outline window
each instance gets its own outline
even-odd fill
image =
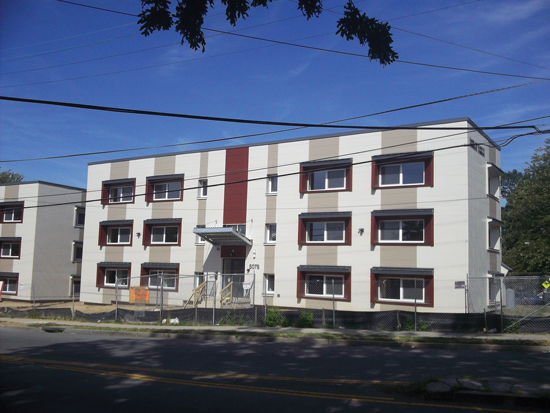
[[[494,199],[499,201],[500,196],[501,176],[504,172],[499,168],[495,165],[491,163],[488,163],[487,173],[488,179],[488,195]]]
[[[433,246],[433,209],[416,210],[384,210],[372,212],[371,235],[371,245],[428,245]]]
[[[0,283],[3,283],[1,291],[2,294],[17,295],[18,275],[17,273],[0,273]]]
[[[428,306],[433,306],[433,269],[404,268],[382,268],[371,268],[371,303],[396,303],[408,305],[413,305]]]
[[[317,244],[334,245],[351,245],[351,212],[338,212],[336,213],[305,213],[299,215],[299,245],[313,245]]]
[[[80,262],[82,261],[83,251],[83,243],[79,241],[73,241],[73,262]]]
[[[0,240],[0,258],[7,259],[19,259],[20,257],[21,242],[21,238],[11,237],[2,237]]]
[[[207,197],[208,189],[208,180],[204,179],[203,180],[199,180],[198,189],[198,198],[205,198]]]
[[[15,203],[12,202],[8,203],[0,203],[0,223],[21,223],[23,219],[23,215],[24,203]]]
[[[298,298],[305,298],[322,299],[344,301],[351,301],[351,267],[339,266],[323,266],[305,265],[298,267]]]
[[[121,180],[104,181],[102,189],[102,199],[101,201],[103,205],[111,204],[130,203],[134,203],[135,179],[125,179]]]
[[[278,188],[278,176],[276,175],[268,175],[267,180],[267,194],[271,194],[272,195],[277,194]]]
[[[264,274],[265,282],[265,291],[267,295],[273,295],[274,293],[275,287],[274,289],[275,281],[275,275],[273,274]]]
[[[489,217],[488,228],[488,249],[494,251],[500,251],[501,226],[504,224],[502,222],[494,218]]]
[[[85,208],[81,207],[76,207],[75,210],[75,222],[74,226],[76,227],[83,228],[85,223]]]
[[[100,222],[99,241],[100,246],[132,246],[133,220],[121,220],[119,221],[106,221]]]
[[[145,198],[146,202],[178,201],[183,199],[183,174],[178,174],[176,175],[170,175],[147,177],[146,194]]]
[[[170,263],[144,263],[142,265],[140,285],[149,287],[150,289],[161,290],[161,284],[163,290],[177,291],[178,287],[178,281],[179,265]]]
[[[106,262],[98,263],[97,277],[96,284],[97,282],[97,287],[118,288],[128,289],[130,284],[130,271],[131,263]]]
[[[266,224],[266,243],[275,243],[276,241],[276,224]]]
[[[205,239],[199,235],[197,233],[195,236],[195,244],[205,244]],[[203,225],[197,225],[196,228],[204,228],[207,226]]]
[[[180,245],[181,225],[181,219],[171,218],[173,219],[153,219],[144,221],[143,245],[148,245],[152,246],[159,245]]]
[[[322,161],[306,162],[301,164],[300,193],[336,191],[352,191],[351,183],[352,163],[351,159],[345,159],[346,160]]]
[[[410,186],[414,187],[425,186],[433,186],[433,152],[426,152],[416,153],[408,153],[377,156],[373,157],[372,168],[372,189]]]
[[[227,224],[223,226],[226,227],[233,228],[237,231],[244,235],[246,235],[246,224]]]

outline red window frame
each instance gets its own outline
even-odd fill
[[[143,232],[143,238],[142,246],[150,246],[154,247],[159,246],[181,246],[181,219],[168,219],[164,220],[161,219],[157,220],[144,221]],[[177,243],[151,243],[151,237],[152,229],[155,227],[173,227],[178,226],[178,239]]]
[[[122,247],[127,246],[132,246],[133,242],[133,221],[125,222],[127,221],[104,221],[99,224],[99,232],[98,245],[101,246],[117,247],[118,246]],[[130,228],[130,243],[126,244],[121,243],[113,244],[107,244],[107,236],[109,228]]]
[[[179,265],[169,266],[164,265],[156,263],[149,263],[145,264],[142,264],[141,269],[140,286],[145,287],[149,287],[149,278],[148,278],[150,270],[175,271],[175,275],[179,274]],[[164,291],[171,292],[179,292],[179,277],[177,277],[175,281],[175,289],[164,289]],[[157,288],[151,287],[154,291]],[[160,290],[160,288],[157,289]]]
[[[4,282],[5,284],[8,279],[15,280],[15,292],[1,291],[0,289],[0,295],[18,296],[19,277],[19,273],[3,273],[7,275],[4,275],[0,276],[0,282]]]
[[[401,272],[389,273],[384,272],[384,273],[371,272],[371,304],[382,304],[406,306],[414,306],[415,302],[403,302],[395,300],[388,300],[380,299],[378,294],[379,288],[379,278],[419,279],[424,279],[424,303],[417,303],[416,305],[420,307],[434,307],[434,275],[424,275],[402,274]]]
[[[136,193],[135,194],[136,186],[136,179],[119,179],[121,180],[105,181],[102,184],[102,190],[101,205],[118,205],[131,204],[135,203]],[[111,202],[110,193],[111,188],[120,187],[128,187],[130,186],[133,188],[132,193],[132,201],[116,202]]]
[[[24,202],[12,202],[8,203],[0,203],[0,223],[7,224],[18,224],[23,223],[24,215]],[[21,209],[21,220],[17,221],[4,221],[4,213],[6,209]]]
[[[377,215],[373,214],[371,217],[371,245],[390,246],[434,246],[434,234],[433,213],[428,214],[414,214],[392,215]],[[418,220],[420,219],[424,220],[424,242],[379,242],[379,222],[384,221],[411,220]]]
[[[126,290],[130,288],[131,280],[131,263],[117,263],[113,264],[109,263],[104,263],[102,264],[98,264],[97,268],[96,283],[96,287],[100,288],[113,289],[117,288],[113,285],[105,285],[104,282],[105,278],[105,274],[107,270],[128,270],[128,282],[126,286],[122,285],[118,285],[118,289],[124,289]]]
[[[307,299],[329,301],[333,300],[331,296],[322,296],[306,295],[306,282],[307,276],[314,276],[316,275],[342,277],[343,275],[344,281],[344,297],[334,298],[335,301],[346,302],[351,302],[351,269],[346,271],[325,269],[302,269],[298,268],[297,275],[297,299]]]
[[[175,202],[183,200],[184,184],[184,175],[169,175],[167,176],[160,176],[148,177],[146,181],[146,191],[145,198],[146,202],[150,203],[165,202]],[[174,182],[180,183],[180,190],[179,198],[163,199],[155,199],[154,194],[155,196],[154,188],[156,184],[161,184],[176,183]]]
[[[352,191],[352,164],[350,160],[337,160],[333,161],[328,161],[312,162],[311,164],[305,163],[300,165],[300,194],[309,193],[307,194],[318,193],[339,192]],[[340,170],[345,169],[345,188],[313,190],[309,190],[309,174],[313,172],[336,170]]]
[[[22,241],[21,243],[21,238],[11,238],[7,237],[9,238],[0,238],[0,251],[3,247],[3,244],[15,244],[19,245],[19,255],[17,256],[2,256],[0,252],[0,259],[11,260],[17,260],[21,259],[21,247]]]
[[[318,217],[313,214],[307,214],[303,217],[299,217],[298,240],[298,245],[314,246],[321,245],[325,246],[329,245],[344,246],[350,246],[352,242],[351,239],[351,214],[347,215],[334,216],[319,214]],[[307,240],[307,227],[310,222],[341,222],[344,222],[344,242],[311,242]],[[337,215],[338,213],[333,214]]]
[[[416,153],[406,154],[395,154],[395,156],[387,157],[385,156],[381,159],[377,159],[373,156],[372,167],[372,180],[371,185],[373,189],[411,188],[420,187],[434,187],[434,174],[433,153],[429,153],[415,154]],[[424,184],[402,185],[380,185],[380,167],[387,165],[398,165],[416,163],[424,162]]]

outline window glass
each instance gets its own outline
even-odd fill
[[[208,187],[208,180],[199,180],[199,184],[198,195],[200,197],[207,197]]]
[[[273,273],[270,275],[266,275],[266,288],[267,292],[274,292],[274,282],[275,282]]]
[[[416,300],[423,301],[424,286],[423,280],[419,279],[402,279],[403,291],[403,299],[408,300]]]
[[[272,193],[276,193],[278,190],[278,177],[276,176],[271,176],[269,179],[269,188],[268,192]]]
[[[325,239],[324,240],[325,223],[323,222],[311,222],[309,225],[309,230],[308,234],[309,238],[309,241],[324,241]]]
[[[15,278],[3,278],[5,279],[0,279],[0,281],[3,281],[4,283],[2,288],[2,292],[7,293],[16,293],[17,279]]]
[[[326,225],[327,237],[327,241],[343,241],[344,239],[344,223],[340,222],[328,222]]]
[[[320,190],[325,189],[325,178],[326,172],[324,171],[317,171],[319,172],[314,172],[309,174],[309,179],[310,189],[313,190]]]
[[[323,295],[323,285],[324,277],[322,276],[315,276],[311,275],[313,276],[308,276],[306,280],[306,294],[315,295]]]
[[[400,299],[400,279],[385,278],[381,280],[380,291],[380,298],[387,299],[396,299],[396,300]]]
[[[178,227],[166,227],[166,241],[164,242],[174,243],[178,241]]]
[[[424,163],[421,162],[419,163],[402,164],[403,172],[403,185],[412,184],[422,184],[424,181]]]
[[[107,244],[130,244],[130,228],[109,228],[107,234]]]
[[[402,241],[417,241],[422,242],[424,238],[424,220],[403,220],[402,223]]]
[[[1,252],[1,256],[4,257],[19,257],[20,253],[20,244],[18,243],[3,243],[2,245]]]
[[[380,240],[385,241],[399,241],[399,235],[400,221],[381,221],[379,225],[380,231]]]
[[[78,211],[77,209],[76,216],[76,221],[75,225],[81,227],[83,227],[85,222],[85,213],[82,211]]]
[[[343,296],[344,292],[343,279],[342,277],[331,277],[327,276],[326,279],[326,289],[327,295]]]
[[[390,166],[382,166],[380,169],[381,181],[381,185],[398,185],[400,182],[400,165],[392,165]]]
[[[276,224],[267,224],[266,227],[267,234],[266,235],[266,241],[269,242],[276,242]]]
[[[341,188],[345,187],[345,170],[336,170],[334,171],[328,171],[327,174],[328,188],[330,189],[337,188]]]

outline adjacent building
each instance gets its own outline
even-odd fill
[[[0,282],[3,282],[2,299],[47,301],[69,299],[74,293],[79,294],[82,260],[86,189],[39,181],[10,184],[0,184]]]
[[[132,287],[143,287],[158,294],[162,284],[164,303],[184,305],[195,288],[208,276],[216,273],[217,286],[209,291],[214,295],[233,281],[235,294],[249,297],[251,303],[301,308],[325,308],[334,302],[338,310],[369,311],[408,309],[415,305],[432,312],[465,312],[465,290],[469,277],[490,278],[500,273],[500,148],[467,117],[382,130],[358,131],[203,150],[89,163],[88,170],[88,199],[84,240],[81,301],[100,303],[129,300]],[[480,283],[474,292],[478,301],[487,304],[491,297],[486,284]]]

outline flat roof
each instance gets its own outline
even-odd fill
[[[429,126],[460,122],[467,122],[471,124],[473,128],[491,143],[496,149],[501,150],[500,146],[497,144],[468,117],[460,117],[462,118],[447,119],[443,120],[417,123],[394,126],[390,126],[386,128],[358,130],[356,131],[326,134],[276,140],[250,143],[246,144],[232,145],[182,151],[170,152],[159,154],[137,156],[135,157],[128,157],[109,160],[88,162],[88,166],[93,165],[118,162],[122,162],[132,160],[155,158],[194,153],[211,152],[219,150],[225,150],[237,148],[261,146],[276,144],[302,141],[354,135],[368,133],[373,133],[391,130],[397,130],[405,128],[413,128],[425,126]]]
[[[58,187],[63,188],[72,189],[80,191],[86,191],[86,189],[84,188],[75,187],[66,185],[49,182],[40,180],[36,180],[32,181],[24,181],[13,183],[0,183],[0,186],[5,186],[24,185],[35,184],[39,184]]]

